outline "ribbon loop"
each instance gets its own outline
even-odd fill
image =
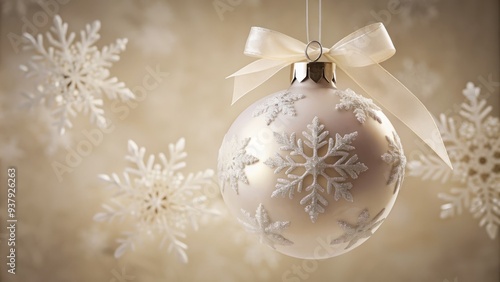
[[[386,29],[382,23],[376,23],[364,27],[352,33],[345,37],[330,48],[312,49],[308,55],[313,56],[321,54],[320,59],[333,62],[340,68],[369,95],[379,102],[383,107],[392,113],[406,125],[421,139],[452,169],[452,166],[442,139],[432,133],[440,132],[431,115],[425,107],[416,96],[379,64],[395,54],[395,48]],[[263,83],[283,68],[297,62],[307,61],[305,52],[307,45],[298,40],[279,32],[259,27],[252,27],[245,48],[245,55],[260,58],[229,76],[235,78],[233,97],[232,105],[240,98]]]

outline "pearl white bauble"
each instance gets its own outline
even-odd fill
[[[219,154],[219,177],[223,198],[230,210],[251,233],[256,233],[262,242],[284,254],[299,258],[314,259],[328,258],[348,252],[368,239],[379,227],[393,207],[404,175],[405,158],[398,135],[388,118],[372,101],[349,90],[337,90],[329,78],[332,66],[327,63],[304,63],[295,65],[295,78],[289,89],[268,96],[254,103],[240,114],[225,135]],[[298,73],[302,69],[302,76]]]

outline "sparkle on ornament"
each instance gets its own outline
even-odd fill
[[[399,189],[404,178],[405,173],[406,159],[399,136],[393,131],[393,140],[387,136],[385,137],[389,144],[389,152],[382,154],[382,160],[388,164],[392,165],[392,167],[389,178],[387,182],[387,186],[395,182],[394,194]]]
[[[384,207],[371,221],[370,216],[368,209],[364,209],[360,214],[357,221],[354,225],[342,220],[338,221],[339,226],[346,232],[341,236],[331,241],[331,244],[340,244],[344,243],[349,242],[345,249],[348,249],[362,239],[368,238],[373,235],[374,229],[378,227],[385,219],[385,218],[379,220],[383,213],[385,209]]]
[[[440,180],[444,183],[450,179],[456,184],[450,193],[439,193],[438,197],[448,202],[441,206],[441,217],[446,218],[461,214],[462,210],[467,210],[479,219],[480,226],[485,226],[487,233],[492,239],[496,238],[500,224],[500,123],[498,118],[490,116],[492,109],[484,99],[479,99],[480,89],[469,82],[464,90],[463,94],[467,100],[461,104],[460,117],[448,117],[442,113],[438,122],[440,130],[454,168],[453,172],[449,171],[445,165],[433,156],[419,153],[416,158],[408,163],[409,174],[423,179]],[[462,125],[456,126],[461,117]]]
[[[340,103],[336,105],[336,110],[352,110],[356,118],[359,122],[363,124],[368,116],[380,123],[382,122],[380,118],[376,112],[381,110],[372,100],[357,94],[351,89],[347,89],[344,91],[335,91],[335,94],[340,97]]]
[[[247,153],[245,148],[250,141],[250,138],[245,138],[242,140],[238,140],[237,136],[233,136],[229,141],[224,140],[221,150],[222,154],[220,154],[221,158],[218,163],[219,178],[223,192],[228,181],[230,186],[237,194],[239,193],[238,186],[239,181],[245,184],[250,184],[244,170],[247,165],[251,165],[259,161],[257,158]]]
[[[253,114],[254,118],[263,114],[267,125],[270,125],[278,116],[281,113],[288,116],[296,116],[296,111],[294,107],[294,103],[299,100],[305,98],[305,95],[288,91],[269,98],[263,103],[257,106]]]
[[[184,149],[185,143],[184,139],[180,139],[177,143],[169,145],[170,160],[162,153],[158,155],[160,163],[155,163],[155,158],[152,154],[145,162],[145,148],[139,148],[133,141],[129,141],[128,147],[129,153],[125,158],[135,166],[125,169],[122,181],[116,173],[109,175],[100,175],[101,179],[111,184],[117,191],[109,204],[103,204],[104,212],[96,214],[94,219],[98,221],[110,221],[116,218],[123,218],[130,217],[136,222],[134,231],[125,232],[125,238],[118,239],[121,244],[115,252],[115,256],[119,257],[127,250],[134,247],[134,242],[138,240],[139,234],[158,235],[162,237],[162,244],[169,242],[168,251],[175,253],[181,261],[187,262],[186,244],[179,239],[186,236],[184,232],[190,224],[196,231],[198,227],[197,219],[205,214],[214,212],[207,208],[207,198],[200,193],[202,188],[211,185],[213,170],[206,170],[195,174],[191,173],[186,177],[178,171],[186,165],[184,161],[187,155]]]
[[[283,236],[281,234],[285,229],[289,227],[290,223],[289,221],[278,221],[272,222],[263,204],[259,204],[254,217],[249,213],[242,209],[241,211],[245,217],[245,221],[239,220],[244,225],[248,232],[254,233],[259,235],[260,242],[270,246],[270,247],[275,248],[275,245],[291,245],[294,243]]]
[[[341,197],[352,203],[353,199],[349,191],[353,186],[349,179],[356,179],[360,173],[368,169],[363,163],[359,162],[356,154],[350,156],[349,152],[355,149],[351,144],[357,136],[357,131],[343,136],[336,134],[335,140],[329,136],[329,132],[324,130],[325,126],[319,122],[319,118],[315,117],[311,124],[307,125],[308,132],[303,131],[304,141],[300,139],[296,140],[295,132],[289,136],[285,133],[274,133],[277,143],[281,145],[280,150],[290,152],[285,158],[276,152],[276,156],[269,159],[264,163],[274,169],[276,174],[286,168],[285,173],[288,179],[278,178],[276,188],[272,193],[272,197],[289,195],[289,199],[293,198],[295,189],[301,194],[306,179],[313,178],[304,190],[309,193],[301,199],[300,204],[306,205],[305,210],[309,215],[312,222],[315,222],[319,214],[324,212],[329,201],[321,194],[326,191],[329,195],[335,187],[334,198],[337,202]],[[327,180],[326,188],[322,186],[318,180],[322,177]],[[326,152],[321,157],[319,150],[328,144]],[[304,162],[297,162],[297,157],[301,157]],[[334,176],[327,171],[334,171]]]
[[[68,33],[68,24],[63,22],[59,16],[55,16],[54,24],[46,35],[50,47],[45,48],[44,39],[41,33],[35,37],[27,33],[23,34],[28,43],[22,49],[35,53],[27,65],[21,65],[21,69],[26,73],[26,77],[36,82],[36,86],[30,93],[26,93],[28,107],[42,104],[49,108],[56,121],[55,126],[62,135],[67,128],[72,128],[71,118],[76,116],[77,112],[90,115],[90,121],[101,128],[105,128],[107,124],[104,114],[102,96],[106,95],[108,99],[119,99],[123,101],[135,98],[134,94],[121,82],[115,77],[110,77],[109,68],[119,60],[119,53],[124,50],[128,39],[118,39],[115,44],[111,44],[99,50],[94,44],[99,40],[100,21],[96,21],[86,26],[85,30],[80,32],[80,41],[75,41],[75,32]]]

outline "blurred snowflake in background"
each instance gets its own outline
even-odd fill
[[[139,148],[133,141],[129,141],[128,146],[129,153],[125,158],[134,165],[124,170],[122,179],[115,173],[108,175],[103,174],[99,177],[108,183],[116,192],[110,200],[109,204],[102,205],[105,211],[94,216],[95,221],[111,221],[116,218],[123,219],[132,219],[135,227],[133,231],[125,232],[125,238],[118,239],[120,245],[115,252],[115,257],[120,257],[129,249],[134,249],[135,243],[143,233],[153,237],[157,235],[161,237],[160,247],[168,242],[168,253],[174,252],[180,261],[187,263],[188,259],[186,252],[188,246],[180,240],[186,237],[185,231],[189,225],[197,231],[198,221],[206,213],[215,214],[217,213],[207,207],[208,201],[201,190],[212,185],[214,172],[209,169],[194,174],[190,173],[185,177],[179,170],[186,166],[184,160],[188,154],[184,151],[185,141],[182,137],[177,143],[169,145],[170,160],[162,152],[158,156],[160,163],[155,163],[155,156],[151,155],[145,160],[145,148]]]
[[[417,23],[421,23],[428,24],[432,20],[438,17],[439,12],[436,5],[439,0],[399,0],[399,12],[398,14],[403,26],[407,27],[412,27]]]
[[[422,100],[424,101],[430,98],[435,94],[436,90],[441,84],[442,79],[438,73],[434,71],[429,68],[426,62],[416,62],[409,58],[405,58],[403,61],[403,70],[395,73],[395,75],[401,82],[413,92]]]
[[[50,109],[55,120],[55,126],[60,134],[64,134],[65,130],[72,127],[71,117],[75,117],[78,111],[90,116],[90,121],[101,128],[105,128],[107,124],[104,114],[102,97],[104,93],[109,99],[120,99],[124,101],[134,98],[134,93],[115,77],[111,77],[108,68],[120,59],[119,53],[126,49],[127,39],[118,39],[115,43],[104,47],[100,50],[94,45],[99,39],[100,22],[96,21],[86,25],[85,30],[80,31],[80,41],[75,42],[75,32],[68,33],[68,24],[63,22],[59,16],[54,16],[54,24],[46,34],[46,38],[50,46],[46,49],[42,33],[35,36],[27,33],[23,34],[27,42],[23,49],[34,53],[27,65],[21,65],[20,67],[30,81],[35,81],[35,88],[24,95],[28,98],[27,106],[31,107],[41,104]]]
[[[438,197],[448,202],[441,206],[441,218],[446,218],[461,214],[466,208],[475,218],[479,218],[479,226],[485,226],[487,233],[491,239],[496,239],[500,222],[500,122],[498,118],[490,115],[492,108],[484,99],[479,99],[480,89],[469,82],[463,91],[466,101],[461,104],[461,109],[458,117],[451,117],[441,114],[438,123],[443,140],[447,148],[454,170],[450,170],[435,155],[427,155],[419,152],[414,160],[410,161],[408,165],[410,175],[420,177],[424,180],[440,180],[443,184],[449,180],[457,184],[449,193],[439,193]]]

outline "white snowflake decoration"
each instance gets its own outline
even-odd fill
[[[371,100],[355,93],[352,89],[347,89],[343,91],[335,91],[335,94],[340,97],[340,103],[336,105],[336,110],[352,110],[355,115],[356,119],[362,124],[365,122],[367,117],[371,117],[375,120],[380,123],[382,122],[377,112],[382,110]]]
[[[80,31],[80,41],[75,42],[75,32],[68,33],[68,24],[63,22],[59,16],[55,16],[54,24],[45,35],[50,45],[47,49],[44,43],[44,38],[41,33],[35,37],[29,34],[24,33],[27,43],[22,49],[34,53],[28,65],[21,65],[21,69],[26,73],[26,77],[35,82],[36,86],[34,90],[26,94],[28,100],[27,105],[31,107],[40,104],[50,108],[56,121],[55,125],[60,133],[64,134],[65,130],[72,127],[71,118],[76,116],[77,112],[90,115],[90,121],[101,128],[105,128],[107,124],[102,107],[104,103],[102,97],[105,93],[108,99],[119,99],[123,101],[135,98],[134,94],[121,82],[115,77],[111,77],[108,69],[115,62],[119,61],[119,53],[124,50],[128,39],[119,39],[114,43],[99,50],[94,44],[99,40],[100,21],[96,21],[91,24],[86,25],[85,30]]]
[[[400,187],[404,178],[406,162],[407,162],[399,136],[393,131],[393,140],[387,136],[385,137],[389,144],[389,151],[382,155],[382,160],[388,164],[392,165],[392,167],[389,178],[386,185],[389,185],[395,182],[394,195]]]
[[[245,227],[248,232],[258,234],[260,242],[269,246],[275,249],[275,245],[291,245],[294,243],[289,240],[282,235],[281,234],[285,229],[289,227],[290,223],[289,221],[278,221],[272,222],[263,204],[259,204],[254,217],[249,213],[242,209],[241,211],[245,217],[245,221],[239,220]]]
[[[334,139],[329,136],[329,132],[324,130],[324,125],[319,123],[319,118],[315,117],[311,124],[307,125],[308,132],[304,131],[302,134],[306,140],[296,139],[296,134],[292,133],[289,137],[286,133],[274,133],[277,143],[281,145],[280,150],[290,152],[285,158],[276,152],[276,156],[269,159],[264,163],[274,169],[276,174],[287,168],[285,172],[288,179],[278,178],[276,188],[272,193],[272,197],[289,195],[290,200],[294,197],[294,190],[301,194],[306,178],[312,176],[312,181],[305,189],[308,194],[301,199],[300,204],[306,205],[305,210],[309,215],[312,222],[315,222],[319,214],[325,211],[324,207],[329,204],[327,200],[321,193],[326,191],[329,195],[335,187],[334,198],[337,202],[341,197],[350,202],[354,201],[349,191],[352,187],[352,183],[347,180],[356,179],[360,173],[368,169],[363,163],[359,162],[356,154],[350,156],[350,152],[356,148],[351,145],[357,135],[357,131],[343,136],[336,134]],[[327,184],[324,188],[318,181],[321,176],[327,180]],[[319,150],[328,144],[326,153],[320,157]],[[302,163],[297,162],[290,156],[298,156],[304,158]],[[312,156],[307,155],[304,149],[304,143],[312,152]],[[326,160],[335,158],[335,162]],[[333,170],[337,173],[327,173]],[[303,171],[297,175],[296,171]]]
[[[256,108],[252,116],[256,117],[264,114],[264,117],[267,125],[269,125],[277,118],[280,113],[284,115],[291,116],[296,116],[296,111],[294,107],[294,103],[299,100],[305,98],[305,95],[288,91],[284,92],[267,99],[265,102],[256,107]]]
[[[220,154],[221,158],[218,162],[219,181],[221,185],[221,189],[223,192],[228,181],[230,186],[238,195],[239,191],[238,182],[241,182],[245,184],[250,184],[244,170],[247,165],[251,165],[259,161],[257,158],[247,153],[245,148],[250,141],[250,138],[245,138],[242,140],[238,140],[237,136],[233,136],[229,141],[224,140],[221,150],[222,154]]]
[[[108,204],[103,205],[104,212],[96,214],[94,219],[98,221],[110,221],[116,218],[131,218],[136,223],[134,231],[125,232],[125,238],[118,240],[121,244],[115,252],[115,257],[119,257],[127,250],[134,247],[134,242],[138,240],[140,234],[157,235],[161,236],[161,245],[168,242],[168,252],[174,252],[182,262],[187,262],[188,258],[186,253],[187,245],[180,240],[186,237],[185,230],[190,225],[196,230],[198,226],[198,220],[203,214],[215,212],[207,208],[207,197],[201,194],[201,189],[212,184],[213,170],[206,170],[195,174],[191,173],[186,177],[179,171],[187,165],[183,160],[188,156],[184,150],[185,142],[182,137],[176,144],[169,144],[170,160],[162,152],[158,156],[160,163],[155,163],[155,158],[152,154],[145,162],[145,148],[139,148],[133,141],[129,141],[128,146],[129,155],[125,158],[135,166],[125,169],[122,181],[116,173],[109,175],[100,175],[101,179],[111,184],[112,188],[116,189],[116,193]]]
[[[364,209],[360,214],[357,220],[357,224],[351,224],[345,221],[339,220],[338,223],[341,228],[346,232],[338,238],[332,240],[330,244],[340,244],[348,242],[348,243],[345,249],[348,249],[358,242],[358,241],[363,239],[368,238],[372,235],[374,231],[386,218],[379,219],[382,215],[385,209],[382,209],[374,218],[370,220],[370,215],[368,210]]]
[[[461,104],[459,115],[463,119],[458,127],[459,117],[451,117],[441,114],[438,124],[454,168],[454,171],[450,170],[434,156],[419,153],[415,160],[410,161],[408,165],[410,175],[420,177],[424,180],[441,180],[442,184],[449,180],[458,185],[451,189],[449,193],[439,193],[438,197],[448,202],[441,206],[441,218],[448,218],[461,213],[466,208],[476,218],[480,218],[479,226],[485,226],[489,237],[493,239],[497,237],[500,221],[500,123],[498,118],[490,116],[492,109],[484,99],[479,99],[480,89],[469,82],[463,92],[467,101]]]

